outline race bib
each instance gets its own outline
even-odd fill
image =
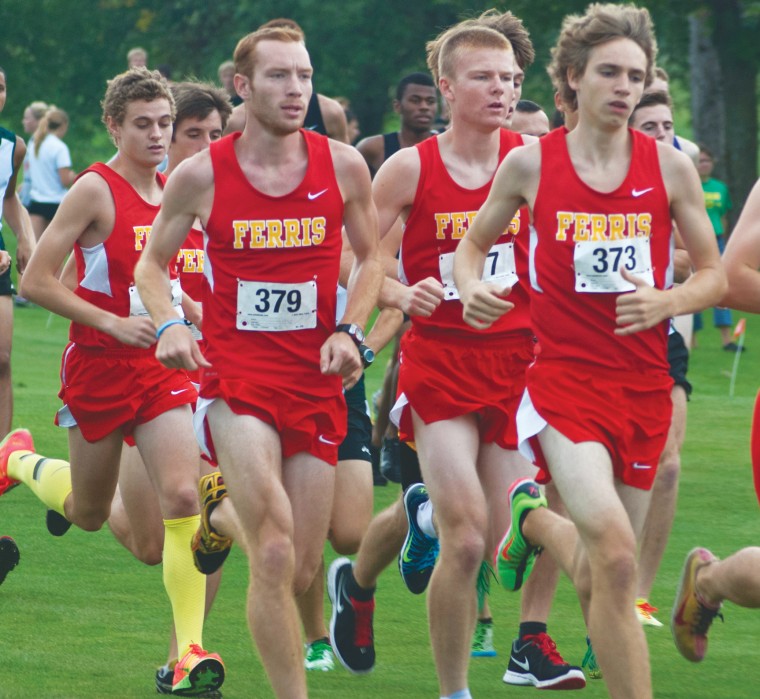
[[[636,286],[622,278],[621,270],[625,269],[632,275],[642,279],[653,286],[654,282],[651,258],[650,240],[646,237],[637,237],[629,239],[610,241],[585,241],[576,243],[574,253],[575,291],[582,293],[617,293],[635,290]]]
[[[288,283],[249,281],[238,280],[237,313],[236,327],[240,330],[251,331],[289,331],[315,328],[317,324],[317,286],[316,281],[300,283]]]
[[[150,316],[143,303],[136,286],[133,284],[129,286],[130,309],[129,316]],[[175,309],[180,317],[185,317],[181,307],[182,295],[183,294],[179,278],[171,279],[170,283],[172,298],[172,305]]]
[[[486,282],[494,283],[503,287],[515,285],[518,281],[516,270],[514,251],[514,243],[502,243],[493,246],[487,255],[481,279]],[[459,294],[453,279],[453,271],[454,253],[439,254],[439,267],[441,279],[444,289],[444,300],[459,300]]]

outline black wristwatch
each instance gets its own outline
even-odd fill
[[[364,342],[365,336],[363,331],[359,325],[355,324],[338,324],[336,327],[335,332],[343,332],[349,335],[355,343],[358,346]]]
[[[366,368],[374,361],[375,355],[374,351],[364,344],[365,335],[362,329],[357,324],[338,324],[336,328],[335,332],[342,332],[349,335],[356,345],[365,368]]]

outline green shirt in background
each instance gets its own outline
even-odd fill
[[[712,224],[716,237],[725,234],[723,223],[723,218],[732,207],[730,195],[727,185],[723,182],[714,178],[710,178],[702,182],[702,186],[704,194],[706,210]]]

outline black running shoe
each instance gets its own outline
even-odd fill
[[[426,590],[433,572],[439,552],[439,540],[424,533],[417,523],[417,514],[421,505],[430,500],[425,484],[417,483],[410,486],[405,492],[403,502],[408,524],[408,531],[403,545],[398,557],[398,565],[401,576],[407,588],[414,594],[421,594]]]
[[[347,584],[353,578],[351,561],[346,557],[335,559],[328,570],[328,591],[333,607],[330,625],[330,635],[334,653],[346,669],[355,674],[365,674],[373,669],[375,662],[375,654],[373,632],[374,597],[367,601],[358,600],[350,596],[347,589]]]
[[[585,688],[586,682],[583,671],[579,668],[566,663],[558,651],[554,642],[546,632],[533,635],[528,635],[513,641],[508,668],[502,680],[507,684],[523,686],[533,686],[539,689],[567,690]]]
[[[50,534],[57,537],[61,537],[67,533],[71,526],[71,522],[55,510],[48,509],[46,515],[46,525]]]
[[[20,552],[13,538],[9,536],[2,536],[0,539],[0,584],[3,583],[8,573],[14,569],[18,565],[20,558]]]

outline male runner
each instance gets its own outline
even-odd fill
[[[119,485],[111,510],[108,523],[115,537],[140,560],[152,566],[160,563],[164,537],[158,498],[154,495],[147,472],[137,449],[124,444],[119,474]],[[176,109],[168,155],[168,166],[165,174],[168,178],[179,164],[221,137],[232,107],[224,91],[208,83],[192,82],[173,83],[171,89]],[[177,257],[177,271],[182,287],[183,297],[182,306],[186,318],[192,321],[192,330],[195,337],[201,339],[202,314],[201,303],[205,283],[204,266],[203,232],[196,224],[192,228]],[[176,636],[172,631],[166,664],[157,669],[155,678],[157,691],[164,694],[171,693],[173,676],[178,656]],[[217,592],[221,573],[206,578],[206,615],[209,610]],[[198,473],[213,473],[217,470],[201,459],[199,451],[197,457],[201,467]],[[213,690],[204,696],[219,696],[219,691]],[[195,375],[190,377],[196,385],[199,378]]]
[[[549,511],[534,481],[517,481],[510,490],[512,525],[497,550],[501,583],[517,590],[530,569],[537,546],[545,547],[571,576],[582,598],[589,594],[588,628],[612,697],[652,697],[647,648],[635,611],[636,537],[648,504],[648,495],[667,433],[671,383],[666,356],[667,318],[711,304],[721,296],[726,286],[691,162],[674,149],[627,129],[627,119],[651,77],[656,47],[649,12],[629,6],[593,4],[583,16],[567,16],[552,56],[551,75],[565,102],[578,109],[579,124],[569,133],[560,129],[509,155],[500,169],[488,199],[456,251],[455,278],[463,300],[465,320],[474,327],[487,329],[513,308],[499,286],[480,279],[487,253],[521,205],[530,206],[536,233],[531,256],[531,319],[542,350],[527,372],[527,386],[517,418],[521,448],[527,440],[555,482],[573,523]],[[682,286],[667,290],[673,219],[681,231],[696,271]]]
[[[706,548],[695,548],[686,556],[671,616],[671,628],[677,648],[684,657],[693,662],[701,662],[706,655],[708,643],[707,633],[715,617],[720,615],[721,604],[726,599],[740,606],[754,608],[760,607],[760,547],[745,547],[721,561]],[[729,282],[729,289],[720,304],[742,311],[760,313],[760,210],[760,182],[757,182],[750,193],[722,258]],[[756,401],[751,434],[752,457],[755,474],[755,488],[760,494],[759,469],[760,460],[760,394]]]
[[[189,546],[198,524],[197,463],[189,405],[198,395],[184,372],[166,369],[155,359],[152,347],[157,336],[133,283],[133,269],[143,249],[160,204],[164,179],[155,170],[166,155],[175,107],[168,86],[158,73],[142,68],[129,70],[110,80],[103,103],[103,120],[119,151],[109,164],[95,163],[72,187],[32,258],[22,283],[24,296],[71,320],[70,342],[63,355],[61,397],[64,403],[55,421],[68,429],[71,464],[35,455],[31,436],[25,429],[10,433],[0,447],[0,493],[21,480],[54,512],[87,531],[99,530],[108,517],[117,482],[123,437],[133,436],[157,492],[165,529],[163,555],[164,583],[172,604],[180,658],[173,675],[173,693],[191,695],[218,689],[224,679],[224,667],[218,655],[207,653],[201,648],[205,579],[195,570]],[[73,292],[57,279],[57,273],[72,247],[77,261],[77,287]],[[182,291],[176,283],[169,297],[179,303]],[[175,321],[182,322],[175,306],[171,306]]]
[[[416,72],[405,76],[400,80],[396,88],[396,95],[393,101],[393,110],[399,115],[400,126],[398,131],[375,135],[364,138],[356,146],[366,161],[373,176],[382,164],[401,148],[413,146],[434,134],[431,130],[437,111],[437,91],[432,78],[426,73]]]
[[[401,276],[411,287],[434,276],[443,287],[444,301],[429,318],[413,318],[413,328],[403,341],[399,381],[400,399],[393,411],[399,413],[402,436],[416,442],[423,475],[435,507],[442,554],[430,581],[429,612],[432,639],[442,696],[468,697],[467,668],[476,614],[474,588],[485,548],[505,519],[494,494],[506,491],[510,477],[535,471],[515,450],[515,437],[511,433],[517,398],[522,392],[524,370],[533,355],[532,334],[528,325],[527,280],[527,222],[517,216],[493,250],[491,276],[510,285],[517,311],[489,334],[470,331],[461,319],[461,307],[451,273],[453,253],[470,220],[486,196],[498,163],[510,149],[523,144],[523,137],[501,128],[512,100],[514,57],[509,43],[501,33],[469,21],[446,32],[429,46],[428,54],[438,55],[439,86],[451,109],[451,127],[442,135],[426,140],[413,149],[402,150],[379,169],[373,188],[383,231],[388,231],[400,215],[405,221],[401,250]],[[330,580],[334,605],[334,644],[349,666],[362,657],[341,611],[366,599],[367,590],[352,576],[350,563],[335,563]],[[582,673],[576,668],[576,678],[582,683]]]
[[[347,121],[345,111],[338,101],[321,94],[312,92],[304,119],[304,128],[330,137],[343,143],[350,144]],[[259,27],[259,29],[270,28],[288,28],[301,34],[301,38],[305,43],[305,35],[301,27],[294,20],[287,18],[278,18],[269,21]],[[226,133],[243,130],[246,112],[243,105],[239,104],[234,109],[226,129]]]
[[[350,386],[360,377],[361,365],[357,346],[363,338],[362,328],[375,302],[382,277],[376,250],[376,221],[367,169],[356,150],[301,129],[310,95],[312,68],[301,34],[289,28],[266,28],[242,38],[235,51],[235,88],[245,102],[246,120],[243,132],[230,135],[181,165],[173,175],[147,251],[137,270],[138,285],[154,320],[163,329],[156,355],[167,365],[202,369],[196,424],[200,438],[217,456],[226,482],[203,495],[216,499],[225,485],[239,520],[237,536],[250,558],[249,625],[276,697],[306,697],[306,687],[294,594],[301,594],[311,583],[320,564],[332,506],[337,449],[347,427],[341,381]],[[187,328],[176,323],[167,296],[166,264],[174,258],[195,218],[199,218],[205,230],[207,291],[204,296],[205,358]],[[343,224],[356,257],[343,323],[335,327],[336,292]]]
[[[654,615],[659,610],[648,602],[651,590],[668,541],[675,515],[681,464],[680,452],[685,438],[688,397],[693,389],[686,376],[689,356],[686,343],[672,322],[668,335],[668,359],[674,384],[671,393],[673,408],[668,438],[659,460],[656,478],[652,487],[651,500],[641,535],[639,551],[639,580],[637,591],[636,607],[639,620],[644,626],[662,627],[662,623]],[[665,92],[655,92],[647,90],[635,108],[629,120],[630,126],[668,145],[674,145],[674,124],[670,96]],[[691,264],[684,250],[677,250],[674,262],[674,282],[683,282],[691,272]],[[688,315],[687,319],[691,322],[692,316]]]

